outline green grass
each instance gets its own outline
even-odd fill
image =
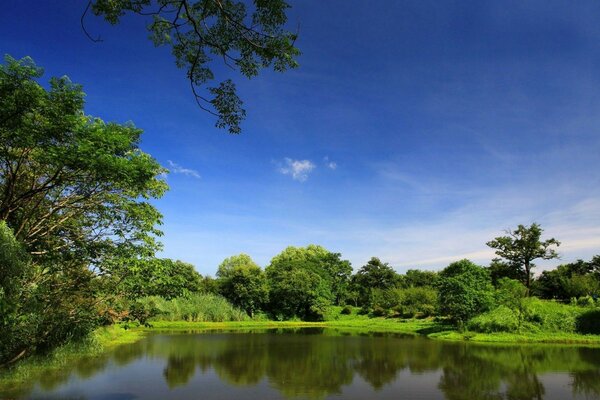
[[[433,333],[427,336],[433,339],[459,341],[467,341],[485,343],[520,343],[524,344],[531,343],[577,344],[594,345],[600,345],[600,335],[586,335],[574,333],[564,333],[556,332],[550,333],[546,332],[528,333],[507,333],[503,332],[493,333],[464,332],[450,331],[440,331],[442,332]]]
[[[124,329],[119,324],[114,326],[99,328],[84,341],[70,343],[57,348],[47,355],[39,355],[28,358],[16,364],[12,367],[0,370],[0,386],[5,392],[18,391],[20,386],[43,376],[63,369],[84,356],[94,357],[103,353],[107,350],[119,345],[136,342],[146,334],[143,330],[135,329]]]

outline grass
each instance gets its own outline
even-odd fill
[[[84,341],[69,343],[54,350],[49,354],[30,357],[5,370],[0,370],[0,386],[4,392],[18,392],[21,386],[26,383],[62,370],[74,362],[80,360],[83,356],[92,357],[102,354],[107,350],[122,344],[133,343],[145,336],[146,332],[138,329],[125,329],[121,326],[115,324],[114,326],[99,328]]]

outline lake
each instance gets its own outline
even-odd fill
[[[135,399],[329,399],[562,399],[587,399],[600,398],[600,348],[552,345],[486,345],[464,342],[448,342],[394,334],[350,334],[331,329],[306,328],[291,330],[282,329],[257,332],[223,332],[155,334],[136,343],[119,347],[98,357],[83,359],[63,371],[47,374],[18,393],[0,392],[0,398],[124,400]]]

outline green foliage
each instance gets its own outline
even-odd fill
[[[527,279],[525,272],[518,264],[509,262],[505,262],[497,258],[493,259],[488,269],[493,285],[496,286],[498,285],[498,281],[503,278],[507,278],[517,280],[524,283]]]
[[[591,334],[600,335],[600,310],[595,309],[584,311],[584,312],[577,316],[576,321],[576,328],[577,332],[584,334]]]
[[[219,292],[234,305],[244,310],[250,317],[263,306],[267,304],[268,298],[269,288],[264,274],[260,267],[245,253],[225,259],[218,268],[217,275],[219,278]]]
[[[434,315],[437,308],[437,291],[433,288],[422,286],[424,287],[411,287],[404,289],[398,289],[394,288],[385,290],[379,289],[372,290],[372,306],[374,310],[377,307],[386,310],[386,312],[393,311],[403,317],[426,317]]]
[[[391,289],[397,286],[399,282],[398,274],[386,263],[375,257],[372,257],[367,264],[362,267],[352,278],[352,283],[354,287],[359,293],[359,302],[364,306],[370,306],[372,303],[375,290],[382,290]]]
[[[286,319],[297,317],[306,320],[322,320],[328,307],[344,296],[351,267],[347,261],[341,260],[339,254],[330,252],[321,246],[310,245],[304,248],[289,247],[273,258],[270,264],[265,270],[270,288],[270,303],[269,310],[274,317]]]
[[[538,224],[534,223],[530,226],[518,225],[517,229],[513,231],[508,231],[508,236],[497,237],[493,240],[486,243],[490,247],[496,249],[496,254],[508,261],[511,268],[518,265],[522,270],[525,279],[523,282],[529,289],[531,285],[531,270],[534,266],[531,261],[540,258],[546,260],[558,258],[558,253],[550,246],[559,246],[560,242],[553,238],[543,241],[540,240],[543,230]]]
[[[533,333],[539,332],[554,333],[600,333],[599,324],[594,320],[598,315],[597,310],[570,305],[530,297],[523,300],[521,313],[504,305],[471,319],[468,325],[469,329],[484,333],[501,332],[510,332]]]
[[[403,315],[410,317],[416,316],[425,317],[433,316],[437,309],[438,294],[436,290],[429,287],[424,286],[420,287],[413,287],[401,290],[398,290],[400,299],[399,305],[402,309]]]
[[[147,309],[156,308],[156,320],[176,321],[205,322],[240,321],[247,319],[246,313],[230,304],[224,297],[212,294],[190,294],[190,295],[167,300],[160,297],[148,297],[139,300],[139,303],[144,304]]]
[[[454,321],[459,324],[463,324],[471,318],[488,310],[493,305],[493,289],[489,275],[486,269],[472,263],[471,261],[465,259],[451,264],[439,273],[438,289],[439,297],[439,305],[442,315],[447,315]]]
[[[124,275],[121,281],[119,289],[123,291],[127,297],[134,299],[149,296],[159,296],[168,299],[182,296],[187,293],[200,291],[202,277],[198,274],[193,265],[177,260],[153,258],[149,259],[133,260],[127,268],[120,271]]]
[[[437,283],[438,275],[435,271],[426,271],[414,269],[409,269],[404,276],[404,287],[435,287]]]
[[[597,255],[595,258],[588,262],[581,260],[572,263],[560,265],[555,269],[542,272],[538,279],[536,279],[532,286],[533,293],[542,298],[551,299],[558,299],[566,301],[574,297],[597,296],[600,292],[600,276],[598,268],[594,260],[600,259]]]
[[[341,311],[340,314],[345,315],[351,315],[353,310],[353,308],[352,307],[347,305],[348,306],[344,306]]]
[[[139,149],[141,131],[130,124],[122,125],[106,122],[83,113],[84,93],[79,85],[74,84],[66,77],[52,78],[46,89],[36,81],[43,73],[29,57],[18,61],[8,56],[0,67],[0,219],[14,232],[14,238],[30,257],[21,264],[6,264],[7,272],[12,275],[12,284],[2,283],[6,306],[10,308],[11,344],[2,343],[2,361],[50,348],[88,333],[98,322],[99,294],[114,291],[115,276],[128,265],[127,260],[151,257],[159,247],[156,238],[161,216],[148,200],[160,197],[168,187],[159,177],[165,170],[151,157]],[[13,300],[18,297],[19,302],[15,309]]]
[[[477,316],[471,319],[468,324],[468,329],[479,332],[485,333],[508,332],[517,332],[521,326],[521,322],[514,310],[506,306],[502,305],[492,310]]]
[[[206,87],[215,77],[213,70],[216,62],[221,60],[230,68],[249,78],[257,75],[260,69],[272,66],[275,71],[281,72],[297,66],[296,57],[301,53],[294,45],[296,34],[286,31],[283,27],[287,21],[286,10],[289,6],[284,0],[255,1],[253,9],[249,9],[249,3],[240,1],[193,1],[185,0],[167,1],[93,0],[92,9],[95,14],[104,17],[110,24],[117,24],[126,14],[135,14],[148,20],[147,28],[155,46],[170,46],[177,66],[185,69],[198,105],[203,109],[218,117],[216,126],[220,128],[227,127],[230,133],[241,133],[240,123],[246,115],[241,100],[237,97],[235,86],[231,80],[224,80],[216,86]],[[201,93],[204,88],[208,94]]]

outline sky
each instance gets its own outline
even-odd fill
[[[16,58],[30,56],[47,71],[43,79],[65,75],[84,86],[87,114],[120,123],[131,121],[144,131],[141,147],[171,171],[167,178],[171,191],[154,203],[163,215],[163,256],[191,262],[201,274],[213,275],[223,258],[244,252],[264,267],[284,247],[319,244],[351,261],[356,271],[375,255],[401,272],[414,268],[437,270],[464,257],[486,266],[495,255],[484,243],[521,224],[540,223],[544,231],[542,238],[558,238],[561,259],[537,263],[540,270],[600,253],[600,4],[596,1],[428,1],[290,0],[289,29],[299,29],[300,68],[281,74],[266,70],[253,79],[234,77],[248,114],[239,137],[214,128],[214,118],[197,108],[183,70],[177,69],[168,48],[155,48],[148,39],[144,20],[133,15],[114,27],[92,15],[86,17],[87,30],[104,41],[94,44],[82,32],[80,21],[86,1],[5,1],[0,16],[0,51]],[[223,67],[216,68],[218,78],[230,75]]]

